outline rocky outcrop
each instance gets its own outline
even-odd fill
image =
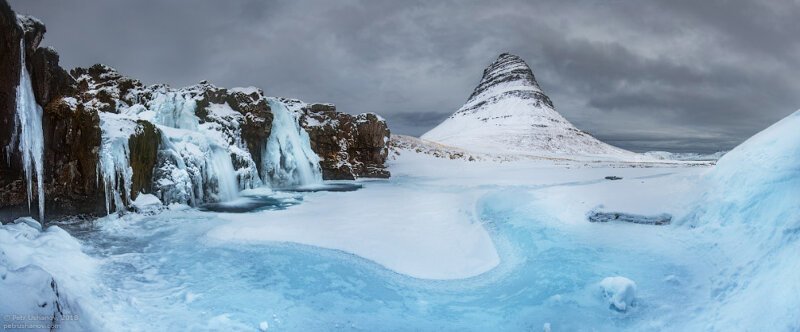
[[[657,215],[649,216],[628,213],[616,212],[591,211],[586,218],[591,222],[596,222],[603,223],[615,221],[640,224],[653,225],[667,225],[671,223],[672,217],[671,215],[666,213]]]
[[[0,138],[0,148],[5,155],[11,136],[6,129],[13,127],[16,104],[16,90],[19,80],[20,67],[19,44],[23,33],[17,22],[16,15],[5,0],[0,0],[0,121],[0,125],[3,129]],[[7,190],[2,190],[3,186],[8,184],[7,180],[19,178],[20,168],[8,167],[8,163],[0,163],[0,201],[5,201],[9,198]]]
[[[140,192],[148,193],[152,192],[153,171],[156,164],[159,148],[161,141],[161,133],[152,123],[145,121],[137,121],[137,126],[133,135],[130,136],[128,144],[130,152],[130,165],[132,169],[131,199],[135,199]]]
[[[366,113],[354,115],[338,112],[333,104],[306,104],[296,100],[284,100],[286,104],[291,106],[299,116],[300,123],[309,134],[312,149],[321,157],[320,165],[325,179],[350,180],[360,177],[388,178],[390,174],[385,165],[388,155],[388,144],[390,136],[390,131],[384,119],[372,113]]]
[[[53,100],[60,96],[70,96],[75,94],[75,86],[76,82],[68,72],[59,66],[59,55],[53,48],[46,47],[44,48],[37,48],[34,52],[31,61],[31,73],[34,90],[37,102],[41,105],[47,105]]]
[[[70,215],[82,213],[98,213],[102,211],[102,196],[97,174],[98,150],[101,140],[98,113],[92,110],[88,110],[82,107],[79,108],[60,98],[47,104],[45,108],[43,120],[45,148],[45,199],[49,211],[48,215],[56,216],[61,215]]]
[[[45,25],[35,18],[16,15],[4,0],[0,0],[0,146],[4,152],[0,168],[0,222],[30,215],[27,187],[21,168],[21,153],[9,145],[15,119],[17,87],[20,81],[20,46],[21,42],[35,100],[43,108],[42,125],[44,152],[44,191],[47,218],[78,214],[102,214],[127,205],[140,193],[152,193],[162,199],[194,204],[219,200],[221,188],[229,183],[218,177],[209,177],[209,172],[229,173],[240,189],[262,185],[262,162],[266,142],[271,135],[274,114],[262,90],[255,88],[221,88],[205,82],[176,90],[165,85],[144,86],[140,81],[122,75],[111,67],[99,64],[86,68],[75,68],[68,72],[59,66],[59,54],[51,48],[39,47],[46,31]],[[298,106],[294,114],[308,133],[314,151],[320,156],[324,179],[353,179],[359,177],[389,177],[384,165],[388,152],[389,130],[384,120],[373,114],[351,115],[337,112],[331,104],[306,104],[295,100]],[[230,170],[213,159],[227,159],[226,154],[230,156]]]

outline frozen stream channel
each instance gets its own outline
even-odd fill
[[[706,257],[692,252],[695,244],[682,228],[618,223],[597,224],[586,221],[586,212],[597,207],[641,212],[681,214],[682,202],[673,198],[688,195],[693,181],[704,169],[558,168],[521,164],[503,166],[417,159],[422,156],[408,156],[393,163],[394,178],[386,181],[364,181],[359,191],[273,192],[275,204],[245,213],[204,212],[193,209],[168,210],[154,215],[132,215],[60,226],[83,243],[83,251],[97,261],[91,272],[78,274],[62,287],[78,283],[93,285],[77,296],[86,317],[84,323],[100,329],[124,327],[133,330],[254,330],[267,326],[272,330],[422,330],[542,330],[547,323],[554,330],[610,330],[673,329],[700,304],[695,290],[704,288]],[[615,308],[599,286],[603,278],[621,276],[636,282],[635,298],[625,312]],[[604,175],[622,175],[623,181],[606,181]],[[57,270],[72,274],[69,266]]]

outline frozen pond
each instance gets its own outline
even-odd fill
[[[242,199],[210,210],[170,210],[152,215],[130,215],[62,226],[85,244],[84,251],[99,260],[89,304],[84,305],[100,326],[125,326],[131,329],[255,330],[265,321],[270,330],[474,330],[542,330],[546,323],[555,330],[621,330],[666,329],[680,324],[687,310],[699,304],[693,288],[702,287],[703,255],[688,255],[684,231],[676,228],[620,223],[589,224],[584,213],[600,204],[609,208],[626,208],[625,200],[640,196],[629,205],[635,212],[660,207],[656,212],[680,213],[678,202],[643,203],[645,192],[636,193],[637,188],[672,183],[656,196],[673,196],[702,169],[557,169],[501,168],[505,175],[471,178],[487,169],[459,172],[460,178],[439,177],[439,170],[406,172],[401,163],[393,179],[330,186],[357,190],[305,190],[244,195]],[[623,276],[636,282],[636,298],[624,312],[613,306],[600,284],[605,277]],[[505,178],[536,171],[543,173],[511,185],[503,184]],[[602,178],[610,172],[632,179],[612,182]],[[630,193],[615,200],[605,194],[617,188]],[[555,202],[569,195],[572,206]],[[252,209],[252,200],[263,204]]]

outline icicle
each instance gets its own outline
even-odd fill
[[[129,137],[135,132],[136,126],[135,122],[112,113],[100,112],[101,144],[99,153],[98,176],[102,177],[105,196],[105,202],[107,213],[117,211],[129,204],[133,173],[130,163]]]
[[[27,183],[27,194],[29,209],[32,198],[34,171],[38,192],[39,214],[40,221],[44,221],[43,153],[44,149],[42,122],[43,110],[36,102],[29,75],[26,67],[24,45],[24,40],[20,40],[20,80],[16,92],[16,105],[15,122],[11,140],[6,150],[9,163],[12,149],[18,142],[18,149],[22,156],[23,169]]]
[[[274,115],[271,133],[263,152],[262,175],[264,182],[280,187],[287,187],[308,185],[323,182],[319,163],[319,158],[310,146],[310,140],[307,132],[301,128],[297,120],[290,112],[284,104],[276,99],[270,98],[269,103]]]

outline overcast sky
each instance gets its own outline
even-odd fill
[[[58,49],[64,68],[104,63],[147,84],[166,83],[179,88],[206,79],[221,87],[258,86],[271,96],[295,97],[310,102],[333,102],[341,112],[376,112],[388,119],[392,132],[420,136],[463,105],[482,75],[482,70],[502,52],[515,53],[527,61],[558,111],[577,126],[610,143],[633,150],[708,151],[728,149],[800,107],[800,0],[744,1],[482,1],[233,1],[11,0],[12,9],[43,19],[48,29],[44,44]]]

